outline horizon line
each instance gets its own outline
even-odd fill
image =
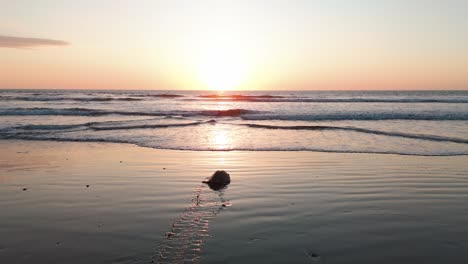
[[[468,91],[468,88],[454,89],[446,89],[442,88],[432,89],[397,89],[399,88],[391,89],[384,88],[382,89],[243,89],[235,90],[237,89],[223,91],[211,89],[151,89],[143,88],[145,89],[134,88],[126,89],[104,88],[42,88],[0,88],[0,90],[63,90],[71,90],[78,91],[76,90],[97,91],[179,91],[183,92],[188,91],[208,91],[221,93],[224,92],[232,92],[255,91],[293,91],[355,91]]]

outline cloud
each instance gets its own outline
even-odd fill
[[[29,38],[10,36],[1,36],[0,34],[0,48],[32,48],[44,46],[61,46],[68,45],[70,44],[66,42],[61,40],[46,39],[40,38]]]

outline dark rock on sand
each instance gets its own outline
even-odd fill
[[[226,171],[222,170],[218,170],[206,181],[204,181],[202,182],[208,184],[211,189],[215,190],[219,190],[227,186],[230,182],[230,176]]]
[[[21,190],[25,191],[29,189],[28,188],[24,188]]]

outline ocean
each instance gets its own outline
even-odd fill
[[[351,153],[370,153],[435,156],[468,155],[468,91],[233,91],[218,93],[212,91],[74,90],[0,90],[0,139],[15,139],[129,143],[144,147],[163,149],[205,151],[305,151]]]

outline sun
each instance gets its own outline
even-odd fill
[[[247,57],[240,47],[225,45],[207,48],[200,52],[196,61],[196,68],[197,74],[200,80],[208,89],[220,91],[233,90],[237,88],[246,80],[249,70],[249,65]]]
[[[197,66],[199,78],[209,89],[222,91],[227,90],[232,90],[236,88],[243,80],[245,76],[245,70],[243,66],[239,60],[233,56],[229,54],[219,54],[213,53],[208,56]]]

